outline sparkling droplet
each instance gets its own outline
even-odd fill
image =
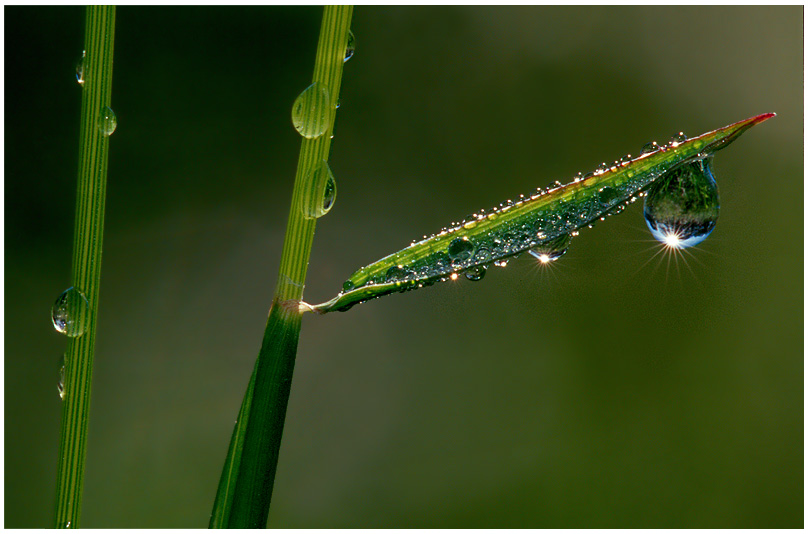
[[[572,236],[568,234],[563,234],[563,235],[548,242],[533,248],[528,252],[542,263],[548,263],[556,260],[566,253],[572,240]]]
[[[86,51],[83,51],[81,57],[77,63],[76,68],[76,79],[79,85],[83,87],[85,82],[84,69],[85,59],[86,55]]]
[[[64,401],[65,393],[65,355],[63,354],[60,358],[58,363],[59,369],[57,388],[60,399]]]
[[[653,153],[659,150],[660,148],[656,142],[649,142],[644,145],[641,150],[640,153],[642,156],[646,154]]]
[[[607,171],[608,170],[608,166],[604,161],[603,163],[599,165],[595,171],[595,174],[601,174]]]
[[[103,107],[99,120],[99,129],[102,134],[109,137],[116,129],[117,125],[117,118],[111,107]]]
[[[340,99],[337,99],[335,106],[336,109],[339,109],[341,104]]]
[[[302,201],[302,212],[306,218],[315,219],[321,217],[330,211],[336,199],[336,182],[330,167],[326,161],[322,161],[320,165],[311,173],[308,187],[304,191],[301,197]]]
[[[463,261],[469,259],[471,256],[475,247],[465,238],[455,238],[450,244],[448,248],[448,256],[453,260]]]
[[[348,37],[347,45],[345,50],[344,63],[353,57],[356,47],[356,40],[355,36],[351,30],[349,30]]]
[[[343,284],[342,288],[344,292],[348,292],[354,289],[355,289],[355,285],[352,281],[348,280],[346,280]]]
[[[85,333],[86,328],[89,321],[89,304],[87,299],[83,293],[73,286],[62,293],[56,300],[51,310],[52,320],[55,329],[59,332],[70,337],[78,337]]]
[[[670,142],[670,146],[674,147],[678,146],[683,143],[687,140],[687,136],[682,132],[680,132],[672,136]]]
[[[644,201],[644,217],[649,229],[657,240],[673,248],[684,248],[693,246],[703,241],[712,231],[719,215],[719,198],[716,182],[711,172],[712,156],[707,158],[678,167],[654,183]]]
[[[292,122],[298,132],[305,138],[314,139],[324,134],[329,127],[329,115],[328,108],[330,104],[330,96],[327,88],[322,82],[316,82],[305,89],[296,99],[292,108]]]
[[[496,261],[494,263],[495,266],[502,267],[506,267],[508,263],[508,260],[504,260],[506,259],[502,260]]]
[[[465,273],[466,278],[471,281],[479,281],[485,276],[486,272],[486,266],[480,265],[467,270]]]

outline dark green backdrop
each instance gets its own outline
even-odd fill
[[[270,520],[273,527],[797,527],[803,526],[803,104],[802,7],[718,8],[356,8],[353,19],[358,51],[346,65],[331,162],[339,186],[336,206],[318,225],[305,296],[311,303],[330,299],[354,270],[472,212],[621,157],[682,130],[691,136],[764,112],[779,113],[715,157],[722,209],[714,235],[680,259],[662,259],[642,220],[640,203],[581,234],[551,270],[523,256],[477,283],[459,281],[367,303],[344,314],[305,316]],[[320,8],[120,8],[117,17],[112,103],[120,123],[111,139],[106,227],[83,517],[85,527],[205,527],[233,423],[256,356],[275,281],[300,140],[290,121],[291,103],[310,81],[321,13]],[[69,284],[81,90],[72,76],[83,42],[83,8],[7,8],[5,17],[5,526],[46,527],[52,522],[60,405],[56,390],[57,360],[67,344],[49,324],[49,306]]]

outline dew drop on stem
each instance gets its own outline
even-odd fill
[[[86,51],[83,51],[81,56],[76,65],[76,74],[75,72],[77,82],[80,86],[84,87],[85,77],[85,63]]]
[[[673,248],[685,248],[697,245],[708,237],[715,227],[720,208],[718,190],[711,168],[712,156],[681,166],[668,173],[653,184],[644,200],[644,218],[653,236],[659,241]]]
[[[57,390],[61,400],[64,400],[65,396],[65,372],[66,356],[63,354],[60,358],[58,364],[59,369],[58,374]]]
[[[307,187],[305,188],[301,197],[301,207],[304,217],[311,219],[316,219],[321,217],[330,211],[334,204],[336,197],[336,182],[331,169],[326,161],[322,161],[310,174]]]
[[[641,149],[640,154],[642,156],[647,154],[656,152],[660,149],[659,145],[655,142],[649,142],[644,145]]]
[[[479,265],[470,269],[465,272],[465,276],[468,280],[473,281],[478,281],[482,279],[486,274],[486,265]]]
[[[117,118],[113,110],[110,107],[106,106],[101,111],[99,122],[99,129],[103,136],[109,136],[117,129]]]
[[[299,134],[308,139],[313,139],[321,136],[327,131],[329,124],[329,116],[330,96],[327,88],[322,82],[316,82],[306,88],[294,101],[292,109],[292,122]]]
[[[344,57],[344,63],[353,57],[356,47],[356,40],[355,36],[351,30],[349,30],[348,35],[348,39]]]
[[[51,317],[53,325],[57,332],[61,333],[69,337],[78,337],[85,333],[89,319],[89,304],[87,299],[83,293],[73,286],[62,293],[56,300],[53,305],[51,312]]]

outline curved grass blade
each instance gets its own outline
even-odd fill
[[[749,128],[775,115],[769,113],[756,116],[694,138],[651,149],[637,158],[575,178],[571,183],[538,192],[530,197],[521,197],[518,201],[505,203],[487,213],[472,216],[454,226],[358,270],[346,281],[342,292],[331,301],[307,308],[316,312],[344,311],[356,304],[391,293],[420,288],[513,256],[530,249],[557,241],[609,214],[618,212],[659,178],[686,163],[702,159],[725,147]]]

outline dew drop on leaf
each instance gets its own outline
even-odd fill
[[[471,281],[479,281],[485,276],[486,272],[486,266],[480,265],[467,270],[465,273],[466,278]]]
[[[472,254],[474,247],[475,246],[465,238],[456,238],[448,245],[448,255],[451,260],[456,260],[463,261],[468,259]]]
[[[330,96],[327,88],[322,82],[316,82],[306,88],[295,100],[292,109],[292,122],[298,132],[305,138],[314,139],[324,134],[328,128],[329,117],[328,108],[330,101]]]
[[[673,135],[670,141],[670,145],[673,147],[679,146],[681,144],[687,141],[687,136],[682,132],[676,133],[678,134]]]
[[[353,57],[356,47],[356,40],[355,36],[351,30],[349,30],[348,37],[347,45],[345,50],[344,63]]]
[[[99,131],[105,136],[109,136],[117,129],[117,118],[113,110],[109,107],[105,107],[101,110],[101,114],[99,120]]]
[[[644,218],[653,236],[659,241],[673,248],[686,248],[696,245],[706,239],[714,228],[719,214],[719,199],[717,186],[711,170],[712,156],[698,161],[688,163],[673,170],[654,183],[644,200]]]
[[[529,253],[536,258],[543,264],[551,262],[556,260],[566,253],[572,240],[572,236],[569,234],[563,234],[563,235],[539,246],[529,249]]]
[[[650,142],[645,144],[642,148],[639,155],[643,155],[656,152],[660,149],[659,145],[655,142]]]
[[[53,326],[58,332],[70,337],[78,337],[85,333],[87,325],[89,321],[89,304],[87,299],[83,293],[73,286],[62,293],[56,300],[52,308],[51,313]]]

